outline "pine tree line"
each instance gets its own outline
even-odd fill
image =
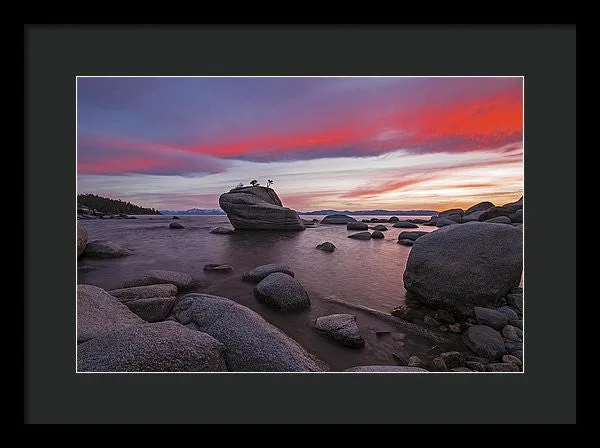
[[[131,215],[160,215],[161,213],[157,210],[153,208],[145,208],[118,199],[116,200],[103,197],[93,194],[79,194],[77,197],[78,204],[86,207],[92,210],[94,209],[105,214],[117,214],[121,213]]]

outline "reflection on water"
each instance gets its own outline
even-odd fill
[[[184,229],[168,229],[173,219],[169,216],[140,216],[134,220],[82,220],[90,239],[109,239],[134,251],[134,255],[115,259],[81,259],[77,264],[94,269],[78,271],[78,283],[92,284],[108,289],[149,269],[163,269],[188,272],[198,283],[197,291],[230,298],[254,310],[329,364],[334,371],[358,365],[373,364],[398,364],[392,353],[408,354],[423,353],[431,349],[432,343],[416,336],[398,334],[398,328],[367,313],[322,300],[328,297],[387,312],[405,301],[405,293],[402,277],[410,247],[397,244],[398,233],[409,229],[394,228],[389,224],[383,240],[354,240],[346,237],[357,231],[348,231],[344,225],[321,225],[298,232],[266,231],[237,231],[231,235],[210,234],[210,230],[218,226],[230,226],[225,215],[212,216],[179,216]],[[261,264],[285,262],[293,269],[296,277],[307,289],[312,302],[310,310],[297,313],[284,313],[271,309],[254,298],[253,285],[241,281],[241,274]],[[350,349],[328,339],[312,328],[312,323],[316,317],[328,314],[348,312],[355,314],[367,345],[362,349]],[[233,272],[205,272],[202,267],[209,263],[225,263],[233,265]],[[315,246],[326,241],[332,242],[337,248],[332,254],[317,250]],[[393,337],[378,335],[374,331],[393,331]],[[436,227],[420,226],[416,230],[435,231]],[[445,348],[440,346],[435,349],[441,352]],[[368,217],[358,216],[358,220]]]
[[[89,240],[108,239],[134,250],[134,255],[117,259],[102,260],[82,259],[79,263],[99,268],[92,271],[79,273],[78,282],[94,284],[109,289],[121,282],[148,269],[166,269],[188,272],[207,288],[235,289],[241,275],[245,271],[262,264],[280,262],[287,263],[312,296],[327,296],[385,311],[389,311],[403,302],[405,294],[402,277],[410,247],[397,244],[398,233],[409,229],[394,228],[389,224],[383,240],[354,240],[346,237],[357,231],[348,231],[344,225],[321,225],[298,232],[270,231],[237,231],[232,235],[220,235],[208,233],[215,226],[229,226],[228,219],[224,216],[181,216],[179,221],[185,229],[169,229],[170,216],[141,216],[134,220],[87,220],[82,222],[88,230]],[[226,263],[235,266],[232,273],[204,273],[203,266],[208,263]],[[337,248],[332,254],[318,250],[314,246],[326,241],[332,242]],[[420,226],[415,230],[434,231],[436,227]]]

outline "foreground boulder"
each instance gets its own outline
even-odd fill
[[[84,250],[88,240],[88,234],[86,228],[82,225],[78,219],[77,221],[77,232],[76,241],[77,253],[77,257],[80,257]]]
[[[284,311],[288,311],[298,309],[304,309],[310,307],[311,303],[307,292],[300,282],[294,278],[282,272],[276,272],[269,275],[259,282],[254,289],[254,294],[258,299],[275,308]]]
[[[356,316],[349,314],[332,314],[334,315],[323,316],[316,319],[313,326],[341,344],[353,348],[363,347],[365,343],[356,322]]]
[[[317,249],[327,252],[333,252],[336,248],[336,247],[333,243],[329,242],[325,242],[316,246]]]
[[[177,295],[177,286],[170,284],[156,284],[152,285],[126,288],[109,290],[108,293],[117,298],[122,302],[125,302],[133,300],[143,299],[159,297],[171,297]]]
[[[382,239],[385,237],[383,233],[382,232],[378,230],[374,230],[371,234],[371,238],[374,239]]]
[[[288,265],[280,263],[273,263],[259,266],[247,272],[242,275],[242,280],[245,281],[258,283],[269,275],[273,273],[280,272],[288,275],[292,277],[295,275],[291,268]]]
[[[170,318],[192,329],[204,332],[214,337],[226,346],[225,358],[230,371],[261,372],[308,371],[318,371],[329,370],[325,364],[310,354],[295,341],[250,309],[224,297],[193,293],[185,295],[174,307]]]
[[[77,349],[77,357],[78,371],[115,372],[147,371],[158,372],[218,372],[227,371],[224,355],[225,347],[219,341],[205,333],[189,329],[176,322],[169,321],[157,323],[147,323],[114,330],[79,345]]]
[[[281,200],[273,189],[260,186],[254,187],[243,187],[233,189],[219,197],[219,205],[225,212],[229,220],[235,229],[263,230],[291,230],[296,231],[306,229],[296,211],[289,208],[283,207]]]
[[[234,232],[234,230],[229,228],[223,227],[218,227],[216,228],[211,230],[209,233],[218,234],[222,234],[226,235],[233,234]]]
[[[333,214],[325,217],[321,222],[321,224],[347,224],[351,222],[357,222],[357,220],[347,215],[339,214]]]
[[[145,323],[141,318],[132,312],[123,304],[117,299],[101,288],[91,285],[77,284],[77,342],[80,343],[114,330]]]
[[[523,267],[523,240],[521,231],[509,225],[477,222],[449,226],[423,236],[415,241],[409,255],[403,277],[405,288],[413,298],[433,308],[444,308],[463,315],[474,306],[494,306],[497,300],[505,295],[513,288],[519,285]]]
[[[367,366],[358,366],[343,370],[346,372],[353,372],[357,373],[374,372],[389,372],[422,373],[428,373],[428,370],[418,367],[399,366],[381,365],[371,365]]]
[[[170,222],[169,228],[174,229],[183,229],[184,227],[183,225],[177,222],[172,222],[171,224]]]
[[[113,258],[133,255],[132,251],[118,244],[108,240],[95,240],[87,243],[83,251],[83,255],[88,257],[105,258]]]
[[[170,284],[175,285],[179,290],[191,286],[193,280],[190,274],[175,271],[161,270],[150,270],[145,272],[140,276],[133,279],[122,282],[117,288],[127,288],[131,287],[152,285],[159,284]]]

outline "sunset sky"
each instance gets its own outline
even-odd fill
[[[255,179],[264,185],[270,178],[284,205],[302,211],[325,209],[357,210],[374,209],[443,209],[469,206],[488,199],[498,205],[517,200],[523,193],[523,83],[521,77],[487,78],[430,78],[386,77],[350,78],[121,78],[77,77],[77,144],[78,193],[93,193],[159,209],[218,208],[218,196],[239,184]]]

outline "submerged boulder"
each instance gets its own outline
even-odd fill
[[[304,230],[305,226],[295,210],[283,206],[281,200],[273,189],[260,186],[253,186],[233,189],[219,197],[219,205],[225,212],[234,229],[265,230]]]
[[[291,268],[287,265],[282,263],[272,263],[270,264],[262,265],[255,268],[247,272],[242,275],[242,280],[245,281],[258,283],[259,282],[269,275],[273,273],[280,272],[288,275],[292,277],[295,275]]]
[[[333,252],[336,248],[336,247],[333,243],[329,242],[325,242],[316,246],[317,249],[327,252]]]
[[[420,231],[402,231],[398,236],[398,240],[404,239],[408,239],[414,241],[423,236],[428,234],[430,232]]]
[[[216,228],[211,230],[209,233],[218,234],[222,234],[226,235],[233,234],[234,232],[234,230],[229,228],[223,227],[218,227]]]
[[[347,215],[339,214],[333,214],[325,217],[321,222],[321,224],[347,224],[352,222],[356,222],[358,221],[354,218]]]
[[[398,221],[393,224],[394,229],[395,228],[418,228],[418,226],[416,223],[405,221]]]
[[[347,230],[366,230],[368,229],[368,225],[367,223],[359,222],[351,222],[347,223]]]
[[[87,243],[83,252],[86,257],[107,258],[113,258],[133,255],[132,251],[118,244],[108,240],[95,240]]]
[[[371,239],[371,233],[367,231],[363,232],[360,232],[355,234],[349,235],[348,234],[348,238],[363,240],[367,240]]]
[[[254,293],[257,298],[265,302],[266,304],[283,311],[288,311],[310,307],[311,303],[307,292],[300,282],[294,278],[282,272],[276,272],[269,275],[259,282],[254,289]]]

